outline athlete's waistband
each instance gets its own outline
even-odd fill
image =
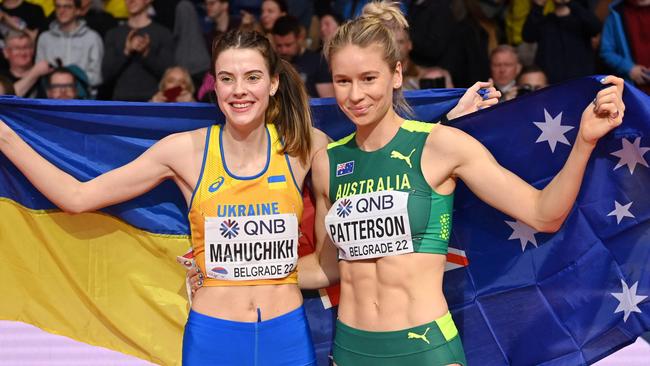
[[[459,335],[450,313],[446,314],[432,322],[409,328],[395,331],[367,331],[351,327],[337,320],[335,342],[337,346],[361,354],[380,356],[392,356],[419,352],[443,345]]]
[[[207,327],[225,327],[234,330],[248,331],[253,330],[271,329],[275,327],[285,326],[286,324],[306,319],[305,311],[303,305],[289,312],[271,319],[252,322],[242,322],[230,320],[209,316],[190,309],[187,322],[193,326],[198,327],[204,326]]]

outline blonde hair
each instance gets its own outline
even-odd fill
[[[360,16],[340,26],[334,35],[324,47],[324,54],[331,66],[331,58],[336,52],[348,45],[354,45],[364,48],[376,45],[382,48],[383,58],[391,70],[395,70],[396,66],[400,59],[400,50],[396,40],[396,32],[401,29],[408,29],[408,23],[399,7],[399,2],[393,1],[374,1],[365,5]],[[393,107],[397,113],[403,116],[413,116],[413,111],[406,101],[401,87],[393,90]]]
[[[190,75],[187,69],[183,67],[179,66],[173,66],[168,68],[167,68],[163,75],[159,83],[159,91],[164,91],[164,87],[168,77],[171,72],[175,70],[180,70],[183,75],[183,80],[182,80],[185,90],[189,92],[190,94],[194,95],[195,87]]]
[[[312,121],[308,95],[301,77],[291,64],[280,58],[266,37],[257,31],[237,30],[231,30],[214,41],[212,49],[212,65],[211,72],[214,77],[216,60],[221,53],[229,49],[253,49],[258,51],[263,57],[271,75],[279,75],[279,86],[274,96],[270,97],[268,107],[265,113],[265,121],[273,123],[276,127],[283,141],[283,148],[282,153],[297,157],[305,164],[309,158],[312,144],[311,139],[311,131]]]

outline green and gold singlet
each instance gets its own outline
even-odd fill
[[[451,230],[453,195],[441,195],[432,190],[421,172],[421,156],[429,132],[437,125],[416,121],[404,121],[394,138],[382,148],[371,152],[361,151],[357,145],[353,134],[327,146],[330,165],[330,187],[329,196],[333,204],[326,218],[326,227],[332,241],[339,249],[339,259],[351,260],[376,258],[413,252],[424,253],[446,254]]]

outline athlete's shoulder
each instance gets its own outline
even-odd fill
[[[472,152],[478,146],[482,146],[479,142],[470,135],[463,131],[457,128],[438,124],[429,134],[425,144],[425,148],[437,154],[442,154],[449,157],[453,156],[464,155]]]
[[[312,126],[311,130],[312,146],[312,150],[315,152],[320,150],[326,148],[331,141],[328,135],[327,135],[322,131]]]
[[[407,131],[415,133],[422,133],[426,134],[430,133],[433,129],[437,128],[438,124],[436,123],[429,123],[420,121],[410,120],[405,120],[402,124],[400,128]]]
[[[343,146],[347,144],[354,138],[356,133],[352,133],[340,139],[330,143],[327,145],[327,149],[330,150]]]

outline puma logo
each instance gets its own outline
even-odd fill
[[[420,339],[424,341],[428,344],[430,344],[429,340],[427,339],[426,335],[430,329],[429,326],[422,335],[412,332],[408,332],[407,336],[409,340],[410,339]]]
[[[404,156],[401,152],[394,150],[391,153],[390,158],[404,160],[411,169],[412,167],[411,161],[410,159],[412,155],[415,151],[416,149],[414,148],[408,156]]]

